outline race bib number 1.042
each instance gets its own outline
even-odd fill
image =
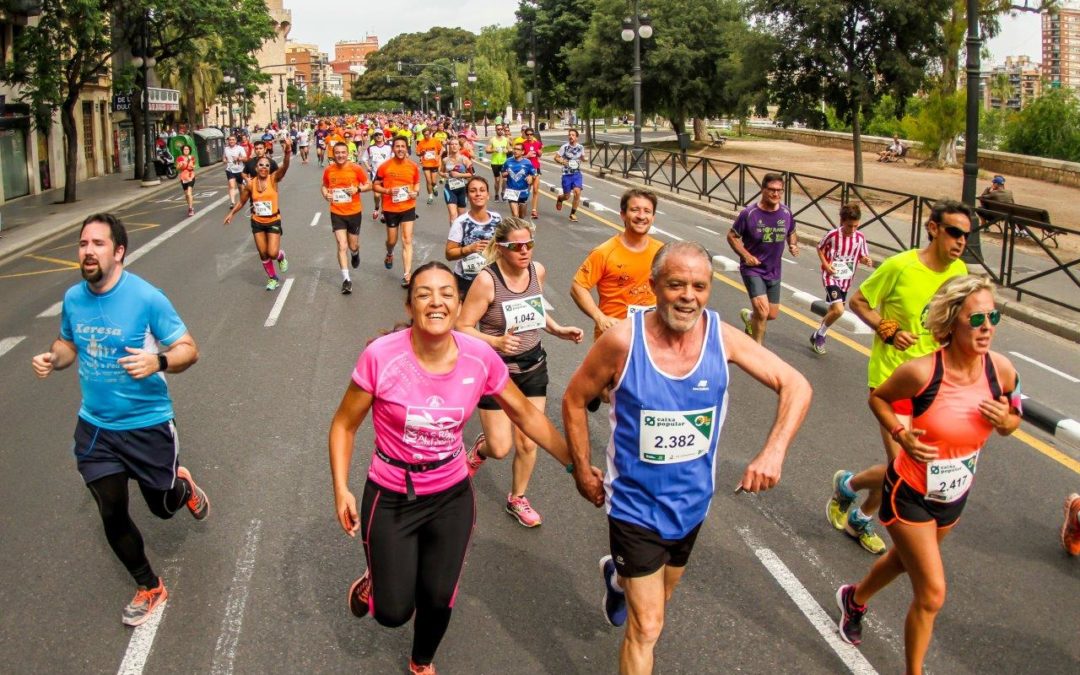
[[[503,310],[506,328],[514,327],[516,333],[545,328],[546,322],[546,317],[541,294],[523,298],[503,301]]]

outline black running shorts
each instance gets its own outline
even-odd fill
[[[630,578],[644,577],[655,572],[665,565],[673,567],[685,567],[695,544],[701,525],[696,526],[683,538],[676,540],[663,539],[658,533],[643,527],[613,518],[609,516],[609,543],[611,555],[620,576]]]
[[[907,524],[922,524],[934,522],[939,529],[952,526],[958,521],[966,504],[969,492],[956,501],[945,503],[928,500],[905,481],[890,464],[887,469],[883,490],[882,504],[879,510],[879,521],[886,526],[899,522]]]

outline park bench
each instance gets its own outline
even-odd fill
[[[885,156],[881,161],[885,163],[896,162],[900,162],[907,163],[908,146],[901,143],[900,146],[900,152],[893,156]]]
[[[1006,217],[992,220],[985,218],[983,220],[989,220],[988,225],[999,227],[1004,235],[1004,221],[1010,216],[1037,222],[1028,226],[1028,231],[1038,235],[1041,242],[1045,243],[1049,241],[1054,247],[1058,247],[1057,237],[1067,234],[1064,230],[1051,226],[1049,213],[1046,209],[1018,204],[995,201],[979,197],[978,200],[982,209]],[[1024,229],[1018,226],[1014,226],[1017,233],[1023,233]]]
[[[727,137],[723,136],[719,131],[709,131],[708,134],[711,140],[710,147],[722,148],[727,141]]]

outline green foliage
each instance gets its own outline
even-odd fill
[[[997,150],[1001,148],[1004,142],[1006,130],[1012,118],[1017,114],[1012,111],[1000,109],[985,109],[980,109],[979,126],[979,147],[983,149]]]
[[[889,137],[901,133],[901,117],[897,115],[897,101],[891,94],[884,94],[867,114],[862,128],[865,133],[872,136]],[[908,103],[906,107],[910,110],[912,105]]]
[[[449,101],[453,93],[450,84],[456,73],[455,63],[466,63],[475,56],[477,36],[465,29],[436,27],[422,33],[404,33],[396,36],[367,58],[367,71],[354,83],[353,94],[354,100],[394,100],[406,103],[408,107],[419,107],[425,86],[433,92],[436,85],[443,87],[444,100]],[[418,64],[439,63],[435,67]],[[402,62],[402,71],[397,70],[398,62]],[[460,83],[463,87],[466,83],[463,78]]]
[[[1004,149],[1009,152],[1076,162],[1080,161],[1080,100],[1074,90],[1066,89],[1049,89],[1023,109],[1007,126]]]
[[[521,76],[527,80],[526,88],[531,88],[533,72],[524,67],[531,52],[535,51],[537,87],[540,93],[541,105],[547,109],[571,106],[578,102],[579,94],[570,83],[572,54],[580,45],[590,25],[590,19],[600,0],[519,0],[517,15],[517,35],[514,45]],[[626,4],[624,0],[620,16],[626,13]],[[611,39],[618,40],[617,28]]]
[[[930,153],[934,154],[946,143],[957,137],[965,129],[965,90],[948,94],[938,91],[931,92],[920,109],[913,114],[906,115],[901,122],[902,136],[917,142]]]

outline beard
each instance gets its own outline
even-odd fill
[[[99,282],[103,278],[104,274],[99,262],[95,261],[95,266],[92,270],[88,270],[84,260],[84,263],[80,265],[80,272],[85,281],[92,283],[91,284]]]

